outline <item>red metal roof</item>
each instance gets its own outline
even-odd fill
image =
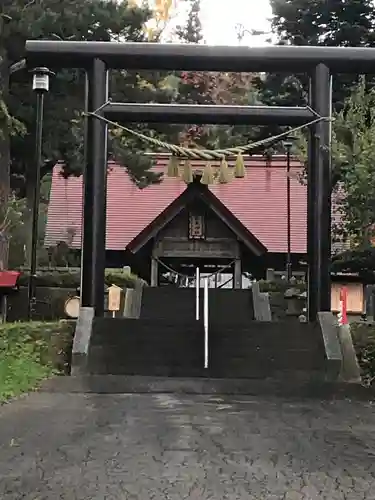
[[[216,184],[209,187],[221,201],[270,252],[286,253],[287,215],[286,192],[287,177],[285,157],[274,157],[270,166],[263,157],[254,156],[245,159],[246,173],[245,179],[234,179],[228,184]],[[141,190],[134,185],[123,167],[114,163],[109,163],[107,194],[107,236],[106,247],[110,250],[124,250],[128,244],[176,198],[183,192],[186,186],[181,180],[165,176],[161,184],[153,185]],[[45,246],[52,246],[61,241],[65,241],[73,248],[81,248],[82,196],[82,177],[64,179],[60,174],[61,165],[56,165],[53,172],[45,241]],[[307,215],[307,189],[297,180],[302,168],[298,161],[291,161],[291,219],[292,253],[306,253]],[[169,158],[164,156],[156,159],[155,170],[165,172]],[[203,169],[205,165],[201,162],[193,162],[193,169]]]
[[[21,273],[17,271],[11,271],[7,270],[5,271],[0,271],[0,288],[15,288],[17,284],[17,281]]]

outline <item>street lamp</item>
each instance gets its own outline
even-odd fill
[[[38,228],[40,193],[40,173],[42,157],[43,116],[44,108],[44,96],[49,90],[49,77],[54,74],[47,68],[39,67],[32,70],[33,78],[32,88],[36,95],[36,123],[35,146],[35,162],[32,180],[33,186],[32,226],[31,252],[30,259],[30,272],[28,284],[28,300],[27,319],[31,320],[33,308],[35,304],[35,285],[37,257]]]
[[[287,250],[286,269],[286,273],[287,281],[290,282],[292,277],[292,271],[291,248],[291,196],[290,173],[291,153],[291,149],[293,145],[292,140],[285,140],[284,143],[284,147],[286,151],[287,159],[287,213]]]

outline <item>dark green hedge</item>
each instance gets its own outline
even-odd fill
[[[351,323],[351,331],[354,345],[361,370],[361,374],[363,381],[366,385],[373,385],[375,381],[375,324],[369,323]]]
[[[337,255],[332,259],[331,272],[334,273],[352,273],[356,274],[364,281],[368,283],[375,283],[375,248],[371,247],[361,249],[349,250]]]
[[[77,295],[76,288],[68,288],[56,287],[52,288],[46,287],[36,287],[36,303],[34,309],[33,319],[39,321],[54,321],[66,318],[64,307],[66,300],[70,297]],[[21,287],[19,291],[10,295],[7,304],[7,321],[11,322],[18,321],[27,321],[27,315],[28,291],[26,287]]]
[[[32,319],[40,321],[53,321],[65,318],[64,305],[68,298],[77,295],[77,289],[80,285],[80,268],[62,268],[48,269],[38,270],[36,282],[36,299],[35,312]],[[29,273],[21,271],[22,273],[19,280],[20,288],[18,292],[10,294],[8,298],[7,320],[11,322],[18,321],[25,321],[27,318],[27,288]],[[107,286],[114,284],[123,288],[134,288],[137,283],[147,284],[134,274],[118,269],[106,269],[105,282]]]
[[[36,281],[36,287],[47,287],[76,288],[80,286],[80,269],[76,268],[72,269],[59,269],[38,271]],[[122,271],[121,269],[107,269],[105,275],[105,283],[109,286],[113,284],[125,288],[134,288],[135,284],[139,279],[137,276],[131,273]],[[21,275],[19,279],[19,284],[22,286],[27,286],[29,275],[29,271],[21,271]]]
[[[259,280],[259,287],[261,292],[267,292],[272,293],[272,292],[285,294],[286,290],[292,288],[296,288],[302,292],[306,291],[306,283],[289,283],[285,280],[281,280],[273,282],[263,280]]]

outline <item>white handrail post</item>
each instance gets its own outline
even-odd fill
[[[209,315],[208,306],[208,278],[205,278],[204,283],[204,368],[207,369],[208,367],[208,319]]]
[[[196,269],[196,320],[198,321],[200,318],[200,271],[198,266]]]

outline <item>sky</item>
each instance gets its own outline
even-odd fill
[[[201,18],[205,42],[210,45],[239,45],[238,35],[239,27],[245,32],[241,44],[248,46],[258,46],[265,45],[270,37],[269,33],[270,29],[271,8],[268,0],[201,0]],[[165,31],[165,39],[169,41],[174,41],[173,32],[176,25],[184,25],[188,10],[188,2],[183,2],[179,3],[179,0],[175,0],[176,12]],[[267,34],[256,36],[252,35],[251,31],[264,32]]]
[[[202,17],[201,15],[206,43],[213,45],[238,45],[238,41],[236,33],[236,25],[242,25],[245,30],[269,31],[270,27],[269,20],[271,16],[271,9],[268,0],[202,0],[201,6],[202,10]],[[247,32],[241,44],[255,46],[264,45],[268,36],[252,36]]]

